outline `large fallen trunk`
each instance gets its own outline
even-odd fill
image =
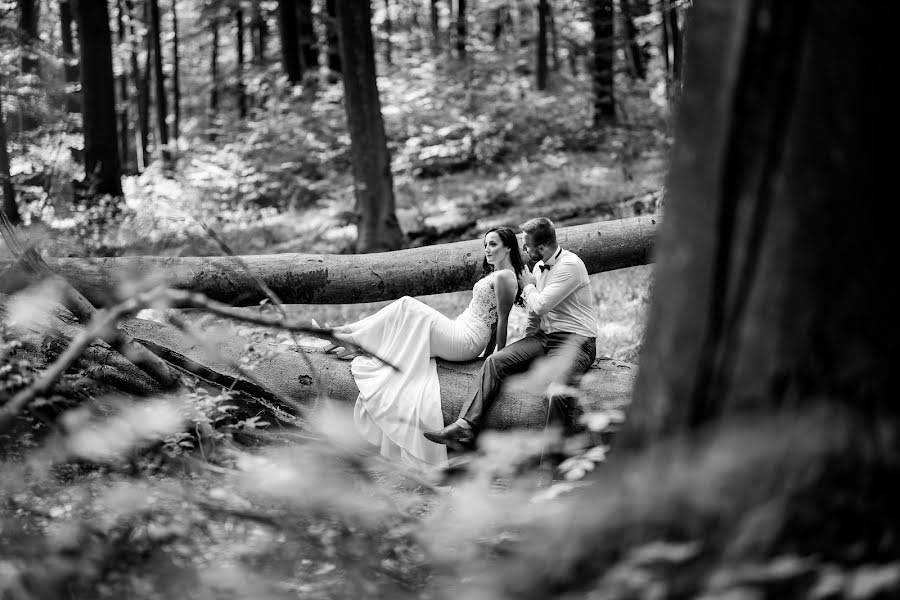
[[[107,306],[117,298],[113,292],[121,281],[156,274],[172,287],[199,292],[213,299],[237,306],[255,305],[266,297],[256,279],[263,281],[284,303],[325,304],[368,302],[394,299],[406,295],[417,296],[471,289],[482,274],[482,240],[477,240],[365,255],[315,255],[291,254],[232,257],[160,257],[148,256],[101,258],[48,258],[47,263],[97,306]],[[641,216],[558,229],[559,244],[581,256],[591,274],[649,263],[651,248],[656,235],[659,217]],[[0,292],[10,293],[21,287],[22,278],[16,276],[16,268],[11,261],[0,261]]]
[[[252,370],[253,382],[241,377],[232,365],[247,354],[246,340],[232,335],[212,340],[205,334],[203,340],[192,339],[174,327],[140,319],[128,319],[122,324],[129,334],[168,361],[205,379],[257,396],[277,401],[285,398],[302,403],[312,400],[320,391],[330,398],[348,402],[354,401],[358,394],[350,369],[350,363],[313,348],[295,348],[289,351],[269,355]],[[635,369],[629,364],[611,360],[599,360],[593,367],[583,383],[584,409],[593,410],[622,406],[629,402]],[[507,386],[487,416],[486,427],[504,429],[520,427],[542,428],[546,419],[546,399],[520,387]],[[458,363],[439,360],[438,367],[444,419],[447,424],[455,420],[481,364],[481,360]],[[212,342],[215,346],[215,356],[205,350],[203,345]],[[304,353],[313,370],[309,369],[300,352]]]

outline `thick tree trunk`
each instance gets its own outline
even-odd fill
[[[646,76],[646,68],[643,53],[638,42],[637,33],[637,29],[634,22],[635,10],[633,6],[634,0],[622,0],[621,6],[622,10],[622,18],[625,30],[625,35],[627,42],[627,50],[629,61],[629,71],[633,78],[644,79]]]
[[[482,274],[483,241],[477,240],[367,255],[308,255],[290,254],[239,257],[250,273],[231,257],[184,257],[48,258],[47,263],[97,306],[106,306],[116,301],[113,291],[123,273],[159,273],[171,287],[196,291],[223,302],[237,306],[254,306],[265,298],[255,280],[261,278],[285,303],[316,304],[369,302],[471,289]],[[558,234],[560,245],[580,255],[590,274],[649,263],[659,217],[642,216],[633,218],[560,228]],[[0,282],[0,292],[15,292],[13,263],[0,260],[0,273],[9,273]]]
[[[85,183],[88,189],[95,194],[122,195],[121,180],[121,168],[119,159],[114,82],[108,8],[106,0],[99,0],[94,2],[79,2],[75,4],[79,38],[80,58],[80,74],[82,85],[82,108],[85,149]]]
[[[457,0],[456,31],[456,43],[457,55],[459,59],[464,60],[466,57],[467,20],[466,5],[466,0]]]
[[[173,54],[172,58],[173,62],[172,81],[173,103],[173,137],[176,148],[180,134],[181,112],[180,66],[179,37],[177,4],[177,0],[173,0],[171,5],[173,34],[172,45]]]
[[[304,73],[317,73],[319,65],[319,54],[317,38],[313,21],[312,4],[312,0],[298,0],[297,22],[300,54],[302,65],[302,69]]]
[[[244,41],[244,19],[243,10],[239,8],[234,12],[236,27],[236,47],[237,63],[236,67],[237,87],[237,102],[240,119],[246,118],[248,107],[246,89],[244,81],[244,65],[245,59],[244,50],[245,46]]]
[[[280,34],[282,64],[289,81],[294,84],[300,82],[302,78],[302,68],[299,51],[299,43],[296,0],[278,0],[278,19]]]
[[[21,219],[16,201],[15,191],[10,174],[10,161],[8,151],[8,146],[5,117],[3,109],[2,94],[3,78],[0,72],[0,188],[2,188],[2,204],[0,204],[3,213],[12,224],[16,225],[21,223]]]
[[[168,104],[165,85],[161,39],[161,21],[158,0],[149,0],[150,20],[150,29],[149,33],[153,52],[153,75],[155,95],[156,117],[156,126],[157,135],[156,144],[160,159],[164,162],[168,162],[170,158],[169,146],[168,115]]]
[[[605,123],[615,118],[614,83],[614,33],[613,0],[591,0],[590,6],[593,31],[592,56],[592,67],[591,72],[594,97],[594,122],[596,126]]]
[[[338,7],[342,61],[345,68],[343,74],[346,111],[353,155],[356,202],[356,211],[359,216],[356,251],[360,253],[376,252],[397,249],[402,245],[404,238],[395,214],[393,184],[390,159],[377,85],[373,38],[371,30],[371,8],[368,2],[355,2],[351,0],[340,0]]]
[[[325,20],[328,69],[333,73],[342,73],[342,66],[339,35],[339,26],[337,14],[337,4],[338,0],[325,0],[325,9],[326,13]]]
[[[322,382],[324,395],[350,404],[355,401],[359,393],[350,370],[350,363],[313,348],[304,351],[314,370],[309,371],[305,361],[292,352],[279,353],[275,347],[271,348],[272,354],[254,368],[253,375],[256,381],[250,382],[240,376],[232,366],[246,353],[244,340],[238,337],[222,337],[216,340],[216,356],[210,356],[198,341],[189,338],[173,327],[139,319],[127,319],[122,327],[135,339],[169,362],[210,381],[260,397],[276,400],[284,398],[302,402],[314,400],[317,396],[316,377]],[[503,390],[486,417],[485,426],[492,429],[527,428],[540,429],[546,422],[546,401],[541,392],[524,389],[511,381]],[[586,410],[623,406],[628,403],[635,370],[633,366],[619,361],[601,360],[594,365],[585,381]],[[472,387],[482,362],[478,359],[462,363],[438,360],[438,368],[444,421],[448,424],[455,420]]]
[[[78,60],[75,55],[72,31],[73,18],[70,0],[60,0],[59,6],[62,59],[64,64],[64,76],[66,84],[66,113],[78,113],[81,109],[78,92],[74,88],[79,84]]]
[[[538,90],[545,90],[547,86],[548,63],[547,59],[548,49],[548,43],[547,26],[549,6],[548,0],[538,0],[538,32],[536,48],[536,84]]]

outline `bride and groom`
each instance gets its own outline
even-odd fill
[[[367,318],[332,330],[336,338],[353,343],[401,367],[399,372],[374,357],[355,357],[350,368],[360,393],[354,409],[354,423],[362,437],[379,447],[382,455],[415,467],[442,466],[447,462],[447,449],[462,450],[473,446],[484,417],[499,393],[504,377],[526,371],[538,357],[560,357],[563,368],[555,374],[560,382],[574,383],[595,361],[597,326],[587,269],[580,258],[559,246],[552,221],[538,217],[521,225],[526,253],[536,264],[532,272],[526,270],[515,232],[506,226],[493,228],[484,235],[485,269],[489,273],[475,284],[470,305],[455,320],[410,297],[400,298]],[[487,355],[456,421],[445,428],[435,358],[466,362],[483,354]],[[528,319],[524,337],[508,345],[508,317],[514,303],[527,309]],[[548,422],[564,423],[567,411],[565,398],[552,394],[548,399]]]

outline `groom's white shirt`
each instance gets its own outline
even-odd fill
[[[598,325],[594,311],[589,276],[582,260],[572,252],[562,249],[545,263],[552,268],[544,270],[540,268],[544,261],[539,261],[533,269],[536,285],[529,284],[524,287],[522,294],[528,308],[528,322],[525,335],[532,335],[538,328],[546,333],[567,332],[589,337],[596,337],[598,333]]]

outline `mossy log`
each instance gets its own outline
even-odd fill
[[[286,304],[331,304],[369,302],[395,299],[405,295],[417,296],[471,289],[482,274],[482,239],[468,241],[365,255],[319,255],[289,254],[230,257],[167,257],[145,256],[97,258],[47,258],[48,265],[81,292],[96,306],[108,306],[117,300],[116,291],[120,282],[155,275],[173,288],[188,289],[235,306],[256,305],[266,297],[257,280],[264,282]],[[590,274],[648,263],[659,222],[655,215],[630,218],[561,228],[557,232],[561,246],[577,253],[584,261]],[[25,280],[16,276],[16,267],[11,261],[0,261],[0,292],[15,292]]]

